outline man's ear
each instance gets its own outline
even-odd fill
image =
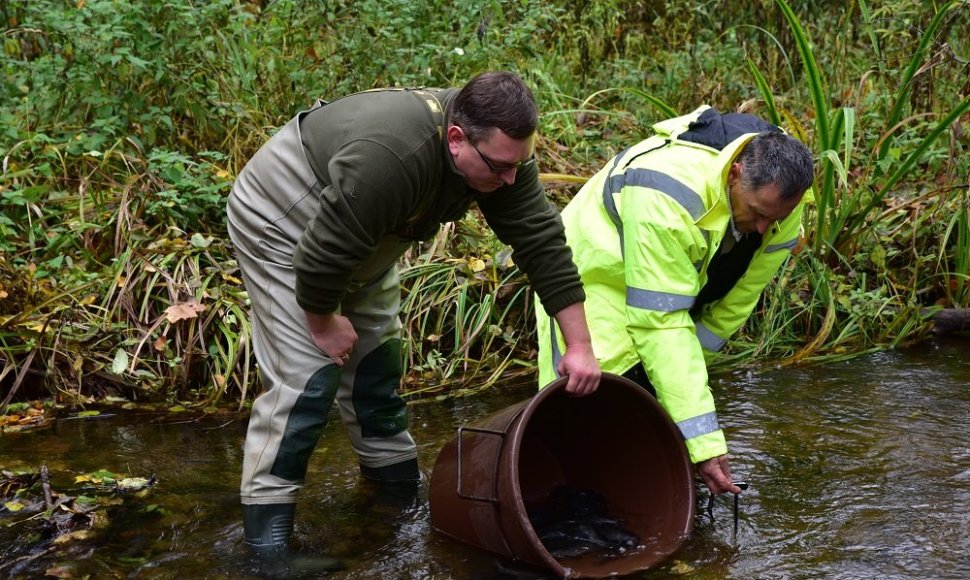
[[[461,127],[452,124],[448,126],[446,133],[446,137],[449,149],[454,156],[458,151],[458,147],[466,137]]]
[[[728,185],[734,185],[737,181],[741,179],[743,172],[743,164],[739,162],[734,162],[731,167],[729,171],[728,180]]]

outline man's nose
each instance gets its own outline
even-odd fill
[[[508,169],[504,171],[499,174],[502,181],[507,185],[512,185],[515,181],[517,169],[513,167]]]

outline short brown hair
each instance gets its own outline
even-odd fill
[[[538,119],[538,110],[533,94],[518,75],[505,71],[483,73],[470,80],[459,92],[449,111],[449,122],[462,128],[468,138],[474,143],[486,137],[492,128],[497,128],[509,137],[515,139],[526,139],[536,131]]]

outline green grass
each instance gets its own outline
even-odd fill
[[[732,365],[827,360],[918,341],[927,333],[926,308],[968,307],[970,265],[967,61],[960,34],[969,19],[967,2],[803,3],[556,1],[542,3],[489,1],[470,6],[435,0],[427,3],[336,0],[308,10],[303,0],[188,2],[9,0],[0,4],[5,24],[0,64],[0,380],[5,400],[46,397],[81,403],[107,395],[244,406],[258,389],[244,291],[226,234],[223,205],[234,175],[275,129],[314,100],[385,85],[454,86],[486,68],[518,70],[533,87],[542,109],[538,157],[552,201],[563,205],[609,157],[647,136],[652,122],[704,105],[760,113],[810,145],[816,156],[815,206],[805,218],[805,250],[784,267],[745,327],[712,362],[714,370]],[[473,393],[507,378],[534,372],[535,339],[531,296],[525,280],[475,212],[401,260],[408,392],[412,398]]]

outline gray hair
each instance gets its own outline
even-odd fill
[[[756,190],[766,185],[776,184],[780,192],[780,198],[785,201],[802,196],[812,184],[814,176],[813,158],[809,149],[797,139],[780,132],[760,133],[747,144],[735,160],[743,165],[742,182],[743,186],[752,190]]]

